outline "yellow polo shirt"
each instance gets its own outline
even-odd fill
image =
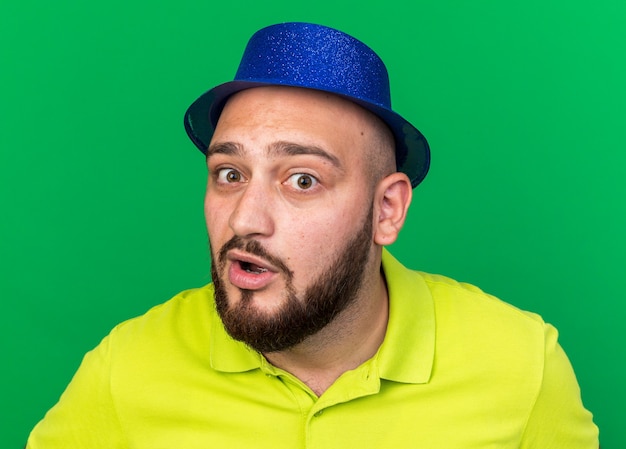
[[[385,251],[382,260],[390,295],[390,316],[386,338],[375,356],[353,371],[346,372],[319,398],[297,378],[270,365],[261,355],[228,337],[214,309],[212,285],[182,293],[139,317],[120,324],[88,355],[59,401],[29,435],[28,449],[95,449],[320,448],[387,448],[466,449],[475,448],[598,449],[598,431],[589,412],[582,405],[578,386],[568,359],[557,342],[557,331],[536,315],[518,310],[472,286],[441,277],[408,270]]]

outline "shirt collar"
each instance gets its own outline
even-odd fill
[[[417,273],[405,267],[384,248],[382,256],[382,264],[387,284],[389,299],[389,321],[385,338],[375,358],[380,378],[403,383],[425,383],[429,380],[433,365],[435,346],[435,320],[433,299],[424,279]],[[252,350],[242,343],[234,340],[227,333],[214,307],[211,316],[210,360],[212,368],[224,372],[242,372],[262,368],[265,360],[262,355]],[[213,286],[209,285],[210,297],[213,298]]]
[[[434,303],[430,290],[422,276],[418,273],[405,267],[384,248],[382,256],[382,264],[387,284],[389,299],[389,319],[386,336],[377,354],[378,371],[381,378],[393,381],[407,383],[425,383],[429,381],[433,366],[435,350],[435,320]]]

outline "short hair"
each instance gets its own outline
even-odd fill
[[[395,144],[395,140],[390,129],[382,120],[372,113],[364,110],[366,117],[366,121],[370,128],[371,133],[370,140],[367,144],[365,151],[367,176],[371,181],[371,186],[373,190],[381,179],[397,171],[396,163]]]

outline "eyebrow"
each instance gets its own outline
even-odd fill
[[[284,155],[290,156],[307,155],[311,155],[320,157],[328,161],[337,168],[343,170],[343,167],[339,158],[325,150],[315,145],[303,145],[285,141],[279,141],[271,144],[266,150],[268,157]],[[234,142],[219,142],[208,147],[206,155],[207,159],[216,154],[221,154],[240,157],[243,157],[245,152],[242,145]]]
[[[207,160],[212,156],[216,154],[221,154],[239,156],[243,156],[243,147],[239,144],[232,142],[221,142],[210,146],[207,150],[206,155]]]
[[[336,156],[321,148],[313,145],[304,145],[283,141],[279,141],[270,145],[268,152],[268,156],[283,155],[295,156],[300,155],[311,155],[320,157],[325,159],[331,163],[336,167],[340,169],[343,168],[340,160]]]

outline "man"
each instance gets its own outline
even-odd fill
[[[473,287],[444,277],[415,272],[404,267],[382,248],[394,242],[404,223],[412,192],[428,171],[429,147],[420,132],[390,108],[387,72],[382,62],[366,45],[338,31],[312,24],[290,23],[264,28],[251,38],[234,81],[209,90],[190,107],[184,121],[191,139],[206,155],[209,174],[205,202],[206,221],[211,244],[213,285],[184,292],[136,319],[121,324],[87,357],[59,402],[33,430],[28,448],[205,448],[209,447],[432,448],[598,448],[598,431],[584,407],[572,368],[557,342],[557,332],[534,314],[523,312]]]

